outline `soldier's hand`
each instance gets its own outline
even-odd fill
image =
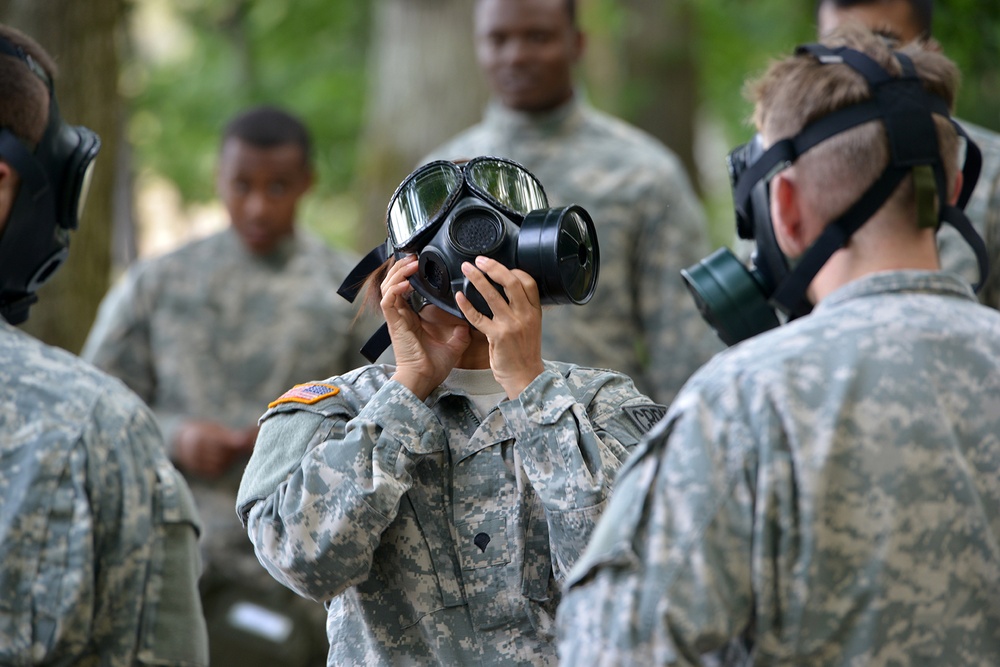
[[[521,270],[508,268],[496,260],[479,255],[474,266],[467,262],[462,265],[463,273],[479,291],[491,309],[494,317],[490,318],[477,311],[462,292],[456,295],[456,302],[470,323],[488,338],[490,366],[497,381],[504,389],[510,399],[516,398],[544,369],[541,353],[542,313],[537,285],[530,275]],[[500,285],[504,291],[503,296],[489,280]]]
[[[382,295],[381,308],[387,324],[392,342],[396,368],[393,378],[408,388],[422,400],[445,379],[469,344],[471,339],[467,324],[458,318],[441,311],[445,316],[438,321],[430,314],[435,307],[428,306],[429,311],[419,314],[413,311],[408,298],[413,289],[407,279],[418,271],[418,262],[414,256],[408,256],[396,262],[389,270],[382,284]]]
[[[174,461],[183,471],[209,478],[214,478],[224,474],[236,461],[245,457],[252,451],[256,435],[256,427],[245,429],[232,429],[218,423],[203,421],[189,421],[181,425],[175,436],[173,451]]]

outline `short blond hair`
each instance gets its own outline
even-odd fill
[[[811,54],[803,53],[773,63],[762,77],[747,86],[748,95],[755,105],[754,122],[768,145],[797,134],[807,125],[835,111],[872,98],[868,81],[848,64],[823,64]],[[846,211],[882,173],[889,161],[889,145],[885,129],[881,121],[870,121],[838,134],[820,143],[797,160],[795,170],[798,181],[817,214],[830,221]],[[943,55],[915,42],[896,49],[910,58],[925,90],[943,99],[949,108],[953,108],[960,77],[957,66]],[[903,69],[893,53],[898,44],[857,25],[844,25],[821,42],[831,48],[845,46],[866,54],[893,76],[900,76]],[[953,184],[958,168],[958,136],[949,119],[934,115],[947,184]],[[908,175],[885,204],[915,211],[916,202],[912,176]]]

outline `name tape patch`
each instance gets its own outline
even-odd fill
[[[643,433],[647,432],[658,422],[663,418],[667,411],[667,406],[656,404],[647,404],[645,405],[624,407],[623,409],[626,413]]]
[[[339,388],[333,385],[321,383],[307,383],[296,385],[287,391],[275,400],[268,404],[268,408],[272,408],[280,404],[293,402],[305,404],[312,404],[324,399],[335,395],[339,392]]]

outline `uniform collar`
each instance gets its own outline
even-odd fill
[[[915,293],[934,294],[965,299],[976,302],[976,298],[972,288],[958,276],[949,272],[920,270],[903,270],[878,272],[865,276],[837,289],[820,302],[813,312],[820,312],[848,301],[871,296],[894,293]]]
[[[484,114],[484,119],[487,124],[508,132],[532,132],[543,136],[555,134],[582,121],[584,104],[578,90],[564,103],[550,110],[542,112],[527,112],[515,110],[505,106],[495,98],[491,100]]]
[[[225,229],[226,244],[234,249],[243,257],[252,262],[259,263],[277,269],[281,269],[294,257],[299,246],[299,236],[301,232],[297,230],[278,243],[274,250],[266,255],[257,255],[248,250],[232,226]]]

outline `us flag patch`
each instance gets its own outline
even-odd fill
[[[339,393],[339,388],[333,385],[318,383],[307,383],[296,385],[275,400],[268,404],[268,408],[272,408],[280,404],[285,403],[294,402],[306,404],[313,404],[325,398],[333,396]]]

